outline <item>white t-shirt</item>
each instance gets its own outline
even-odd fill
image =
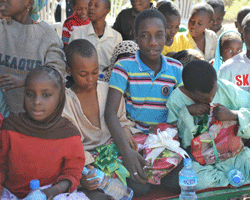
[[[250,70],[250,59],[248,58],[247,57],[245,52],[243,52],[228,60],[223,64],[219,70],[218,74],[218,78],[224,79],[234,83],[235,85],[239,86],[243,89],[249,92],[250,92],[250,84],[249,86],[250,80],[249,76]]]

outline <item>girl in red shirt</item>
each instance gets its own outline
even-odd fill
[[[57,199],[64,196],[63,200],[68,195],[59,193],[72,193],[66,199],[88,199],[84,193],[75,191],[78,185],[85,162],[84,150],[82,145],[79,131],[69,120],[61,116],[65,101],[65,93],[63,80],[58,72],[51,67],[44,66],[33,69],[28,75],[25,81],[24,113],[14,114],[4,119],[0,135],[0,182],[1,200],[10,199],[10,197],[19,198],[25,198],[30,191],[30,181],[37,178],[42,186],[41,190],[46,196],[48,200]]]

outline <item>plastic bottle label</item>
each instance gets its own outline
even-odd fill
[[[180,175],[179,180],[180,185],[191,186],[196,186],[197,184],[197,177],[185,177],[181,176]]]

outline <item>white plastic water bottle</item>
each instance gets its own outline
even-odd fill
[[[83,174],[85,175],[96,174],[96,176],[92,178],[91,178],[87,180],[92,180],[98,178],[101,180],[97,183],[101,183],[100,184],[99,188],[103,190],[106,194],[111,196],[117,200],[131,200],[133,196],[133,191],[131,188],[127,187],[119,181],[112,178],[107,177],[101,170],[95,168],[93,169],[87,169],[85,166],[82,173]]]
[[[192,160],[189,158],[185,158],[184,161],[184,167],[179,173],[179,184],[181,188],[181,193],[179,197],[180,200],[196,200],[197,198],[196,191],[197,179],[197,175],[195,171],[193,170],[192,165]]]
[[[244,184],[245,180],[245,176],[244,175],[240,170],[236,169],[232,169],[228,174],[228,180],[231,185],[235,187],[239,187]]]
[[[45,194],[46,193],[44,193],[39,189],[40,185],[40,184],[39,180],[35,179],[35,180],[30,181],[30,186],[31,192],[23,199],[26,200],[47,200],[47,198]]]

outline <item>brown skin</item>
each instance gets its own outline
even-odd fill
[[[74,55],[73,62],[71,65],[72,67],[67,66],[67,72],[74,78],[75,84],[71,88],[76,94],[81,104],[82,111],[89,121],[95,126],[101,128],[100,119],[99,106],[97,92],[96,87],[97,89],[97,82],[99,74],[99,68],[97,54],[95,53],[89,58],[85,58],[77,54]],[[87,175],[87,176],[83,175],[80,182],[83,187],[88,190],[96,190],[100,184],[96,183],[100,179],[96,179],[88,181],[87,179],[97,176],[95,175],[97,174]],[[126,138],[131,148],[136,149],[137,145],[133,138],[129,129],[125,126],[123,129]],[[87,164],[87,168],[91,169],[94,167]]]
[[[212,30],[216,33],[221,29],[223,20],[225,13],[225,11],[224,11],[219,8],[214,8],[213,23],[210,28]]]
[[[167,23],[167,33],[165,45],[167,46],[171,46],[173,43],[173,39],[175,35],[176,35],[179,30],[180,22],[180,16],[172,15],[165,15],[165,16]]]
[[[222,55],[221,55],[224,61],[228,60],[229,59],[242,52],[242,41],[240,40],[235,39],[233,40],[225,41],[221,51],[222,51]]]
[[[204,32],[206,28],[210,28],[213,22],[210,18],[210,15],[206,12],[202,11],[198,11],[194,10],[189,20],[188,24],[188,28],[189,30],[191,35],[196,43],[197,47],[204,53],[205,53],[205,36]]]
[[[133,10],[137,13],[138,13],[146,9],[149,9],[150,7],[150,0],[130,0]]]
[[[71,185],[71,181],[67,180],[63,180],[61,181],[56,184],[58,186],[53,186],[46,189],[42,190],[46,195],[47,196],[47,200],[53,200],[54,197],[61,193],[67,193]],[[59,189],[60,187],[60,191]]]
[[[123,158],[124,165],[130,173],[130,178],[136,182],[145,183],[148,179],[142,168],[148,164],[145,159],[126,142],[126,137],[117,117],[117,113],[122,95],[123,95],[120,91],[110,87],[108,94],[105,113],[105,117],[106,123],[113,138],[118,147]],[[143,62],[151,69],[155,72],[155,75],[160,71],[161,67],[161,53],[163,49],[165,42],[166,34],[166,30],[163,23],[160,19],[154,18],[149,18],[142,21],[135,36],[136,41],[140,48],[140,57]],[[135,176],[134,173],[138,173]]]
[[[243,35],[243,41],[244,41],[247,48],[247,52],[246,54],[249,59],[250,59],[250,19],[248,19],[248,20],[243,28],[242,33],[243,31],[242,37]]]
[[[109,12],[110,11],[107,7],[106,9],[105,3],[101,0],[90,0],[88,6],[88,14],[89,18],[91,21],[95,32],[97,36],[102,36],[104,33],[105,28],[106,24],[105,20],[106,16]]]

